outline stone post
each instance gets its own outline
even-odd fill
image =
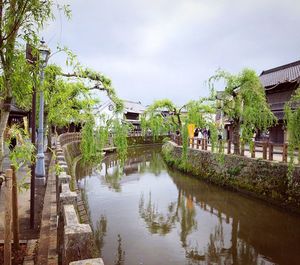
[[[93,236],[91,227],[87,224],[79,224],[78,219],[75,209],[73,205],[64,205],[64,232],[63,255],[63,264],[68,264],[73,261],[76,261],[84,259],[88,259],[92,257],[93,251],[92,246],[93,240]]]

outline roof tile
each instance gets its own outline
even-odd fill
[[[300,81],[300,60],[294,62],[264,71],[261,73],[260,78],[262,85],[267,88],[267,87],[274,86],[281,83],[287,82],[291,82]]]

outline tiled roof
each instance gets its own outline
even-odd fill
[[[294,62],[264,71],[261,73],[260,78],[262,85],[266,88],[272,86],[274,86],[281,83],[290,82],[300,81],[300,60]]]
[[[136,102],[127,100],[123,100],[124,105],[124,109],[125,113],[127,112],[140,113],[140,114],[144,112],[145,111],[145,107],[140,103],[142,102]]]
[[[144,112],[146,108],[140,103],[142,102],[136,102],[127,100],[123,100],[124,106],[124,113],[131,112],[135,113],[139,113],[140,114]],[[104,109],[109,105],[111,104],[115,105],[114,104],[111,100],[106,101],[103,105],[97,106],[94,108],[96,109],[100,112]]]
[[[25,110],[24,110],[18,107],[16,104],[12,103],[10,107],[10,112],[27,114],[30,112]]]

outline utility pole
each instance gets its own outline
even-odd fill
[[[31,162],[31,171],[30,192],[30,228],[34,230],[35,210],[35,162]],[[34,146],[36,146],[36,86],[34,85],[33,89],[32,100],[31,121],[31,141]],[[32,55],[32,48],[27,42],[26,49],[26,56],[27,62],[35,66],[37,59],[37,58]]]
[[[35,162],[32,162],[31,167],[31,175],[30,190],[31,188],[30,197],[30,225],[31,229],[34,229],[35,203]],[[36,88],[34,85],[33,90],[32,100],[31,123],[31,141],[34,146],[35,146],[36,142]]]

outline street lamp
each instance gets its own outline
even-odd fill
[[[45,173],[44,140],[44,126],[44,95],[43,90],[41,87],[40,92],[40,97],[39,118],[38,139],[37,143],[38,151],[37,155],[36,172],[36,179],[38,183],[36,184],[40,184],[45,185],[46,182],[45,177]],[[44,70],[47,65],[48,60],[50,55],[50,49],[45,45],[45,41],[43,40],[42,39],[41,44],[39,51],[40,73],[40,87],[44,86],[43,85],[44,81]]]

